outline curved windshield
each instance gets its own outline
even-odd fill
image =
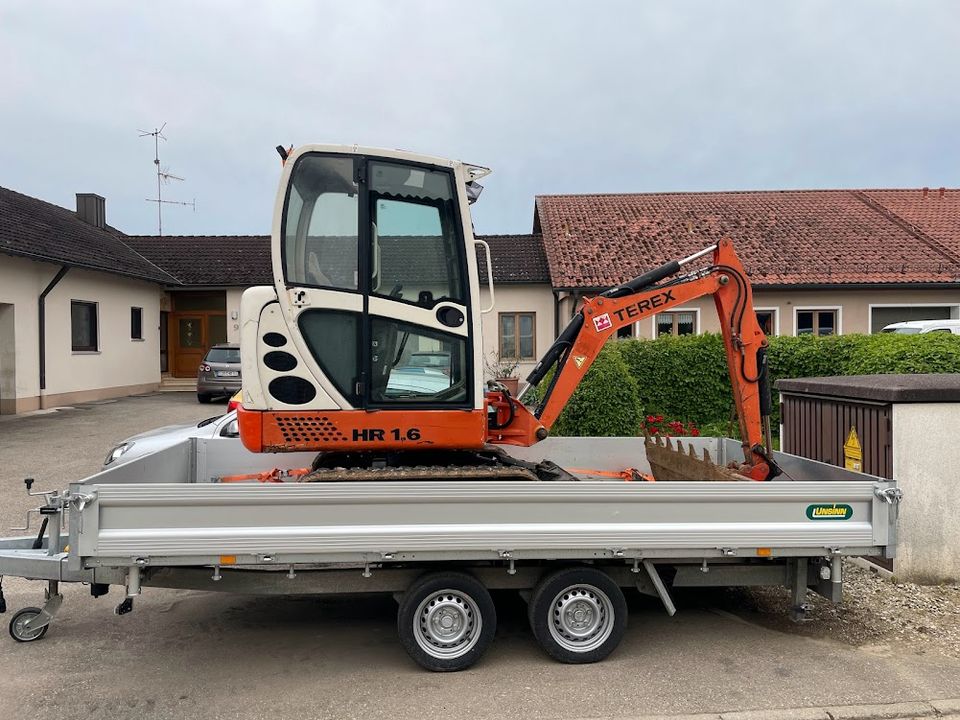
[[[292,284],[355,290],[358,286],[358,186],[354,179],[354,160],[350,158],[318,155],[306,155],[298,161],[294,169],[287,197],[283,226],[284,241],[283,248],[286,281]]]

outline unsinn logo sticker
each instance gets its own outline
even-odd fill
[[[853,510],[851,506],[846,504],[812,504],[807,507],[806,512],[806,516],[811,520],[849,520],[853,515]]]
[[[593,318],[593,322],[597,332],[601,332],[613,326],[608,312]]]

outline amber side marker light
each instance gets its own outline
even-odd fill
[[[770,557],[772,554],[772,548],[757,548],[756,555],[762,557]]]
[[[236,564],[237,560],[236,555],[220,555],[219,558],[219,563],[222,565],[232,565]]]

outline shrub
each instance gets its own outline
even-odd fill
[[[574,393],[551,430],[551,434],[563,436],[635,436],[639,433],[642,411],[636,383],[615,344],[610,344],[603,349]],[[538,389],[541,394],[549,382],[547,377]]]
[[[722,339],[719,334],[707,334],[698,336],[668,337],[653,340],[629,340],[618,342],[618,349],[637,383],[640,403],[647,413],[669,417],[685,422],[694,421],[706,433],[719,425],[728,426],[733,404]],[[941,333],[910,336],[891,334],[814,337],[771,337],[768,358],[772,383],[784,378],[863,374],[960,372],[960,337]],[[773,425],[777,426],[779,420],[775,402]]]

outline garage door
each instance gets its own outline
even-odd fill
[[[887,325],[898,322],[917,320],[933,320],[957,318],[957,306],[891,306],[889,307],[872,307],[871,312],[871,333],[879,333]]]

